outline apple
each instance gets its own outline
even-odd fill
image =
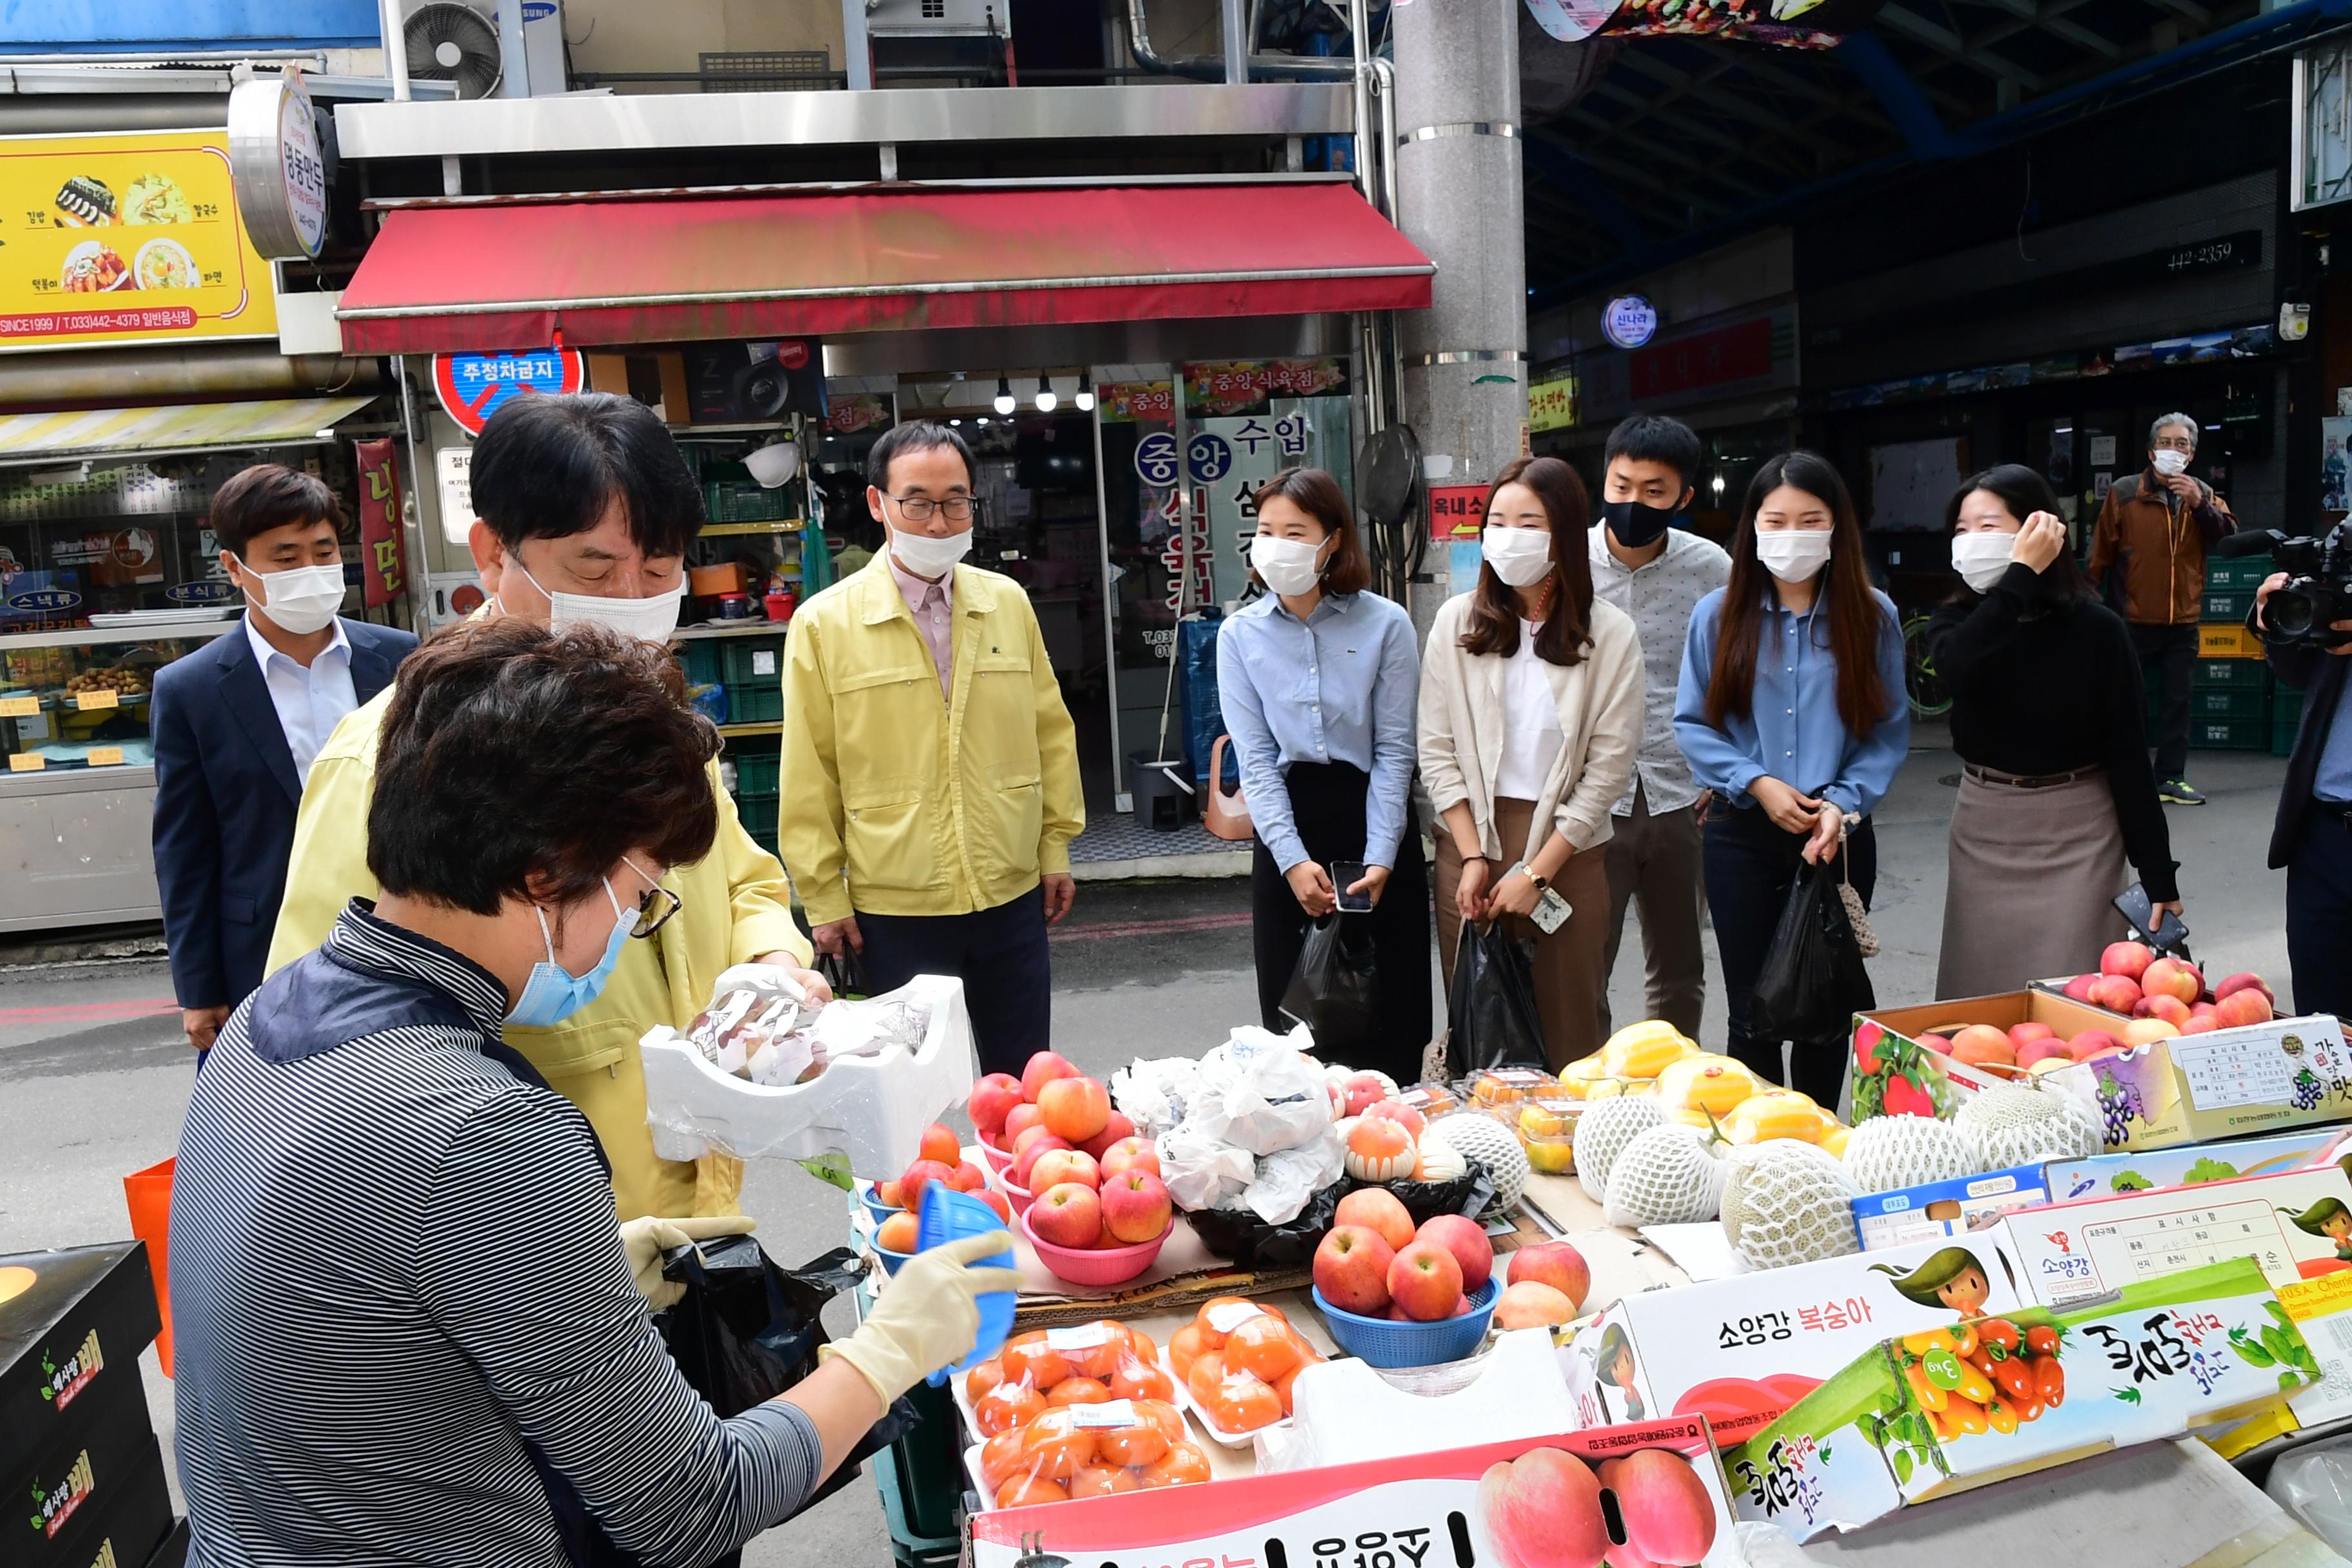
[[[1110,1108],[1107,1089],[1098,1080],[1080,1076],[1055,1079],[1043,1085],[1036,1099],[1047,1128],[1076,1146],[1107,1130]]]
[[[2029,1068],[2044,1060],[2071,1061],[2072,1058],[2066,1042],[2052,1037],[2044,1037],[2028,1041],[2017,1053],[2016,1065]]]
[[[2184,1005],[2199,1000],[2204,990],[2202,976],[2190,963],[2170,957],[2158,958],[2148,964],[2139,978],[2143,994],[2151,995],[2161,994],[2173,996]]]
[[[1391,1303],[1386,1277],[1396,1253],[1379,1233],[1362,1226],[1338,1225],[1318,1245],[1311,1267],[1315,1286],[1334,1307],[1361,1315],[1376,1314]]]
[[[1498,1298],[1494,1319],[1495,1327],[1505,1330],[1565,1324],[1575,1319],[1577,1304],[1555,1287],[1531,1280],[1523,1280],[1508,1284]]]
[[[1069,1142],[1055,1135],[1041,1124],[1024,1129],[1013,1142],[1011,1149],[1016,1161],[1036,1147],[1068,1149],[1074,1147]]]
[[[2117,1047],[2122,1044],[2115,1035],[2105,1030],[2094,1028],[2082,1031],[2067,1042],[2067,1053],[2076,1061],[2087,1059],[2096,1052]]]
[[[2152,949],[2137,942],[2126,941],[2110,943],[2102,952],[2099,971],[2105,975],[2126,977],[2137,981],[2154,961],[2155,955]]]
[[[1518,1248],[1507,1255],[1506,1275],[1510,1283],[1533,1282],[1549,1285],[1570,1300],[1572,1307],[1579,1308],[1590,1293],[1591,1277],[1589,1264],[1575,1246],[1564,1241],[1551,1241]]]
[[[985,1184],[985,1175],[980,1168],[969,1162],[960,1160],[947,1180],[950,1186],[960,1192],[970,1193],[980,1191]]]
[[[1029,1180],[1036,1162],[1050,1152],[1071,1152],[1064,1142],[1045,1133],[1016,1157],[1008,1173],[1015,1185],[1033,1192],[1040,1190]]]
[[[2212,1015],[2194,1016],[2179,1027],[2182,1036],[2188,1036],[2217,1031],[2222,1026]]]
[[[1398,1100],[1384,1100],[1374,1104],[1363,1112],[1366,1117],[1396,1121],[1404,1127],[1409,1135],[1417,1140],[1425,1129],[1425,1119],[1420,1110]]]
[[[1458,1213],[1436,1216],[1421,1226],[1416,1238],[1442,1246],[1454,1258],[1462,1278],[1462,1290],[1466,1293],[1482,1289],[1492,1273],[1494,1256],[1492,1246],[1481,1226]]]
[[[2171,1023],[2178,1027],[2186,1024],[2194,1016],[2188,1004],[2169,993],[2159,993],[2146,996],[2143,1001],[2147,1010],[2147,1016]]]
[[[999,1132],[1003,1130],[1011,1110],[1024,1099],[1020,1080],[1008,1074],[992,1072],[976,1081],[968,1100],[968,1110],[976,1129],[982,1133]]]
[[[2006,1033],[2011,1043],[2021,1059],[2024,1047],[2034,1041],[2054,1037],[2057,1032],[2050,1024],[2029,1020],[2011,1026]]]
[[[1036,1105],[1024,1101],[1010,1108],[999,1134],[1003,1146],[1008,1150],[1015,1150],[1019,1134],[1030,1128],[1043,1125],[1043,1112]]]
[[[2152,1017],[2133,1020],[2126,1024],[2121,1033],[2121,1041],[2127,1046],[2139,1046],[2179,1036],[2181,1032],[2179,1026],[2168,1021]]]
[[[1336,1225],[1364,1226],[1379,1234],[1392,1250],[1402,1250],[1414,1239],[1416,1230],[1408,1210],[1393,1193],[1382,1187],[1363,1187],[1349,1193],[1340,1199],[1335,1214]]]
[[[1026,1217],[1036,1237],[1051,1245],[1076,1249],[1094,1248],[1101,1233],[1101,1214],[1099,1198],[1094,1188],[1076,1183],[1065,1183],[1040,1192]]]
[[[1479,1481],[1474,1510],[1477,1530],[1486,1547],[1477,1559],[1496,1568],[1600,1568],[1604,1556],[1615,1553],[1604,1516],[1601,1483],[1581,1459],[1559,1448],[1542,1447],[1489,1467]]]
[[[2100,976],[2096,973],[2075,975],[2069,980],[2063,989],[2063,993],[2068,998],[2080,1002],[2088,1002],[2091,987]]]
[[[880,1224],[876,1233],[876,1244],[882,1249],[896,1253],[910,1254],[917,1250],[919,1243],[919,1223],[915,1215],[902,1210],[890,1215]]]
[[[2089,997],[2091,1005],[2108,1011],[2128,1016],[2141,998],[2141,991],[2136,981],[2126,976],[2116,974],[2103,974],[2091,987]]]
[[[2212,1016],[2216,1010],[2216,1003],[2200,1000],[2190,1005],[2190,1013],[2193,1017],[2205,1017]]]
[[[1122,1246],[1150,1242],[1164,1234],[1171,1224],[1172,1203],[1160,1175],[1140,1169],[1130,1169],[1110,1179],[1101,1190],[1100,1204],[1104,1226]]]
[[[954,1173],[951,1166],[929,1160],[917,1159],[898,1179],[898,1189],[900,1206],[908,1211],[919,1210],[923,1187],[933,1180],[952,1188]]]
[[[2228,976],[2214,987],[2214,997],[2217,1002],[2242,989],[2252,988],[2261,991],[2275,1008],[2276,997],[2271,987],[2257,974],[2241,972]]]
[[[2230,993],[2217,1001],[2212,1017],[2218,1028],[2242,1027],[2270,1021],[2274,1016],[2273,1001],[2267,990],[2257,985],[2242,987]]]
[[[1636,1449],[1614,1463],[1604,1484],[1615,1494],[1627,1542],[1642,1557],[1655,1564],[1686,1565],[1700,1563],[1715,1542],[1717,1529],[1716,1509],[1707,1489],[1686,1459],[1666,1448]]]
[[[1034,1103],[1040,1100],[1042,1089],[1051,1081],[1078,1076],[1078,1068],[1065,1058],[1052,1051],[1034,1053],[1021,1073],[1024,1099]]]
[[[1341,1114],[1347,1116],[1360,1115],[1381,1100],[1393,1097],[1398,1087],[1383,1074],[1370,1071],[1360,1071],[1350,1075],[1340,1084],[1340,1092],[1343,1097]]]
[[[1080,1142],[1078,1146],[1100,1163],[1108,1150],[1114,1144],[1138,1135],[1135,1124],[1126,1114],[1114,1109],[1109,1112],[1104,1128],[1092,1138]]]
[[[1416,1321],[1434,1321],[1453,1315],[1454,1302],[1465,1294],[1461,1267],[1447,1247],[1433,1242],[1418,1238],[1394,1256],[1389,1269],[1388,1289],[1391,1299]]]
[[[1094,1190],[1101,1186],[1100,1172],[1094,1160],[1077,1149],[1056,1149],[1043,1152],[1034,1163],[1024,1184],[1039,1192],[1066,1184],[1076,1184]]]
[[[1013,1219],[1013,1215],[1009,1200],[1004,1194],[991,1188],[984,1188],[972,1194],[978,1197],[995,1212],[999,1218],[1009,1226]]]
[[[1970,1025],[1958,1031],[1952,1038],[1951,1054],[1955,1059],[1971,1065],[2014,1066],[2016,1054],[2009,1037],[2003,1031],[1988,1025]]]
[[[1951,1043],[1948,1038],[1939,1034],[1929,1032],[1917,1037],[1917,1043],[1927,1049],[1948,1056],[1951,1054]]]
[[[952,1169],[961,1159],[961,1142],[951,1129],[936,1122],[925,1128],[919,1144],[919,1158],[938,1163]]]
[[[1149,1139],[1129,1136],[1112,1143],[1096,1157],[1102,1176],[1107,1180],[1132,1169],[1144,1171],[1156,1176],[1163,1173],[1156,1145]]]

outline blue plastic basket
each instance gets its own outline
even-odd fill
[[[958,1239],[1010,1229],[993,1209],[978,1198],[933,1181],[924,1185],[918,1215],[919,1251]],[[943,1384],[950,1373],[963,1371],[996,1355],[1010,1334],[1016,1307],[1016,1293],[1009,1290],[982,1293],[975,1299],[980,1320],[973,1351],[955,1365],[931,1373],[929,1382],[935,1386]],[[1009,1250],[1003,1259],[1003,1267],[1013,1266]]]
[[[914,1254],[896,1252],[882,1247],[877,1243],[871,1249],[882,1263],[886,1275],[894,1277]]]
[[[857,1197],[877,1226],[891,1215],[900,1211],[897,1206],[881,1203],[876,1196],[876,1187],[870,1184],[859,1188]]]
[[[1499,1281],[1492,1278],[1469,1298],[1472,1310],[1460,1316],[1431,1322],[1402,1321],[1355,1314],[1334,1307],[1316,1287],[1312,1297],[1336,1345],[1375,1368],[1400,1368],[1432,1365],[1465,1359],[1475,1352],[1485,1339],[1501,1290]]]

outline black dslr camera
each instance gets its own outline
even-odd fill
[[[2231,535],[2214,553],[2231,555],[2258,553],[2267,548],[2289,579],[2263,603],[2261,622],[2264,641],[2274,646],[2308,645],[2328,649],[2352,642],[2352,634],[2335,631],[2333,622],[2352,619],[2352,518],[2321,537],[2286,537],[2272,530]]]

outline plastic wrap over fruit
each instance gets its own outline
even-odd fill
[[[1622,1097],[1593,1103],[1582,1115],[1576,1130],[1575,1156],[1578,1177],[1588,1194],[1599,1202],[1606,1198],[1608,1175],[1616,1158],[1637,1133],[1669,1122],[1667,1111],[1649,1097]]]
[[[1721,1163],[1709,1152],[1707,1136],[1678,1122],[1643,1129],[1624,1145],[1610,1170],[1603,1205],[1604,1218],[1612,1226],[1634,1227],[1649,1225],[1700,1223],[1718,1216],[1723,1175]]]
[[[1993,1085],[1971,1097],[1954,1116],[1954,1126],[1971,1152],[1980,1172],[2058,1160],[2085,1158],[2104,1152],[2104,1133],[2095,1116],[2069,1095],[2023,1084]]]
[[[1851,1131],[1842,1157],[1864,1194],[1870,1194],[1958,1179],[1996,1167],[1982,1166],[1960,1131],[1950,1124],[1930,1118],[1909,1116],[1883,1116],[1865,1119]]]
[[[980,1474],[995,1508],[1009,1509],[1171,1486],[1205,1483],[1212,1477],[1206,1456],[1187,1436],[1181,1413],[1168,1400],[1139,1398],[1070,1404],[1047,1409],[1022,1427],[992,1436],[983,1445],[979,1460]]]

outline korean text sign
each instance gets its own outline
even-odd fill
[[[407,584],[402,527],[402,501],[394,442],[389,437],[355,442],[363,593],[365,604],[372,608],[391,603],[405,595]]]

